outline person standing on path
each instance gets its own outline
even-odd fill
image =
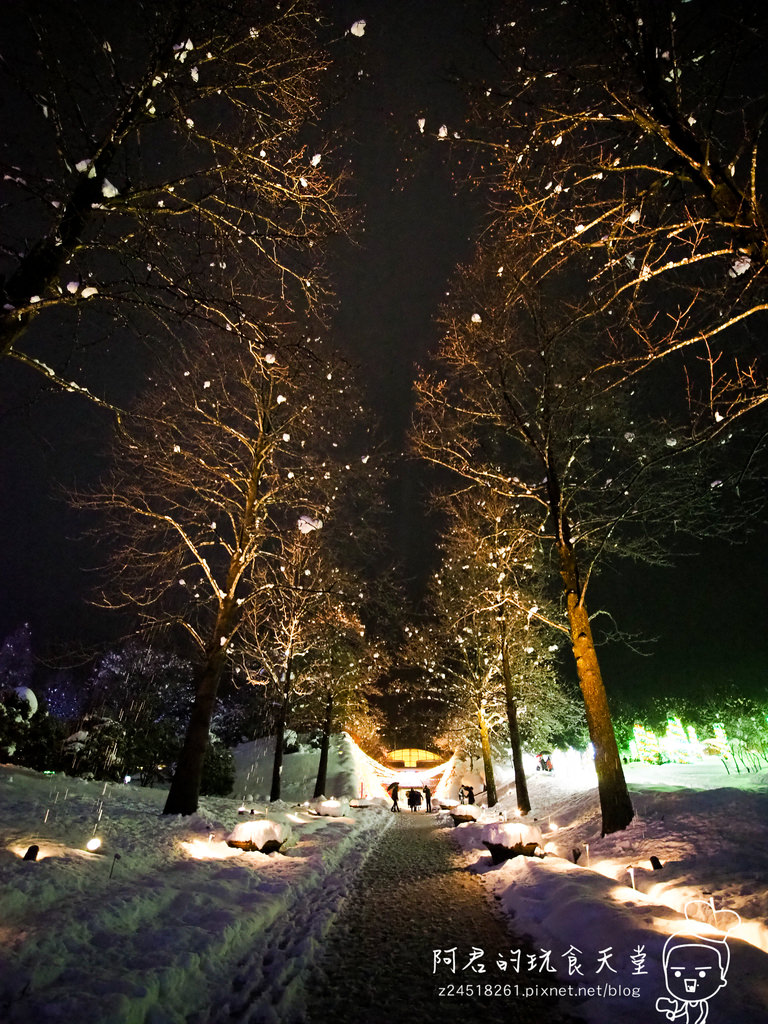
[[[397,782],[392,784],[390,790],[390,794],[392,798],[393,802],[391,810],[393,812],[398,812],[400,811],[398,799],[399,795],[399,786]]]
[[[423,789],[425,801],[425,810],[427,813],[431,812],[431,791],[427,783]]]

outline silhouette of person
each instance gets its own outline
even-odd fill
[[[466,795],[468,804],[474,804],[475,800],[474,787],[472,786],[465,786]]]
[[[431,812],[431,791],[427,783],[423,789],[425,801],[425,812]]]
[[[399,795],[399,786],[397,782],[394,782],[390,788],[390,795],[392,798],[393,802],[391,810],[393,812],[399,812],[400,810],[398,801]]]

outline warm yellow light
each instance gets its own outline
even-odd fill
[[[191,857],[197,860],[222,860],[241,855],[241,850],[228,847],[225,842],[207,842],[197,839],[189,841],[182,841],[181,846]]]
[[[102,844],[100,838],[93,836],[86,844],[86,849],[91,852],[94,852],[100,848]]]

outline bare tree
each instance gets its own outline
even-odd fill
[[[379,679],[388,666],[389,660],[381,644],[371,639],[361,621],[341,605],[337,605],[329,619],[325,621],[326,637],[314,665],[315,686],[308,705],[299,712],[302,721],[319,723],[321,732],[320,754],[314,796],[326,795],[327,788],[328,755],[332,733],[344,730],[349,731],[357,741],[370,749],[380,748],[379,734],[384,718],[370,699],[380,694]]]
[[[523,276],[533,257],[529,240],[503,237],[479,249],[476,262],[460,274],[443,317],[445,335],[433,366],[417,380],[418,412],[413,437],[417,454],[504,498],[522,527],[540,544],[552,543],[553,570],[562,579],[562,593],[596,761],[605,833],[624,828],[632,816],[586,603],[588,584],[596,566],[607,557],[623,556],[663,562],[668,558],[665,545],[671,532],[729,531],[733,523],[713,504],[724,479],[712,476],[720,451],[701,445],[691,433],[684,396],[664,419],[653,411],[666,406],[656,395],[657,382],[649,372],[640,379],[627,378],[622,360],[614,357],[608,314],[583,316],[565,279],[559,295],[553,277],[533,288]]]
[[[323,517],[305,514],[289,517],[274,531],[260,569],[258,597],[250,609],[240,640],[252,684],[263,684],[274,711],[272,718],[275,741],[270,801],[280,800],[285,728],[322,724],[321,752],[315,796],[324,793],[330,740],[333,727],[358,718],[363,722],[371,713],[366,699],[375,689],[375,679],[386,663],[379,645],[368,639],[361,616],[373,587],[359,575],[359,557],[353,550],[365,538],[366,555],[370,556],[370,530],[356,521],[355,504],[360,493],[373,490],[364,479],[368,472],[356,473],[347,464],[348,482],[343,494],[330,473]]]
[[[415,634],[417,651],[431,637],[430,656],[437,665],[444,665],[439,650],[459,646],[466,662],[466,651],[472,651],[472,663],[481,660],[484,671],[470,673],[472,682],[449,685],[447,698],[452,706],[460,703],[459,692],[469,697],[476,716],[479,694],[484,696],[486,705],[504,709],[515,774],[517,805],[525,815],[530,809],[523,754],[523,731],[542,742],[544,736],[551,743],[551,726],[560,719],[565,706],[570,704],[570,718],[578,717],[556,677],[553,656],[558,647],[554,634],[568,631],[556,621],[557,609],[549,613],[549,624],[545,624],[546,598],[534,598],[536,543],[526,529],[517,527],[507,499],[487,489],[472,487],[446,497],[439,502],[447,520],[440,545],[442,560],[429,588],[430,627]],[[486,710],[480,718],[495,720],[498,709],[491,715]],[[557,704],[554,716],[548,709]]]
[[[517,803],[522,813],[528,813],[530,805],[523,759],[523,734],[527,725],[537,718],[543,727],[536,729],[529,726],[528,733],[552,743],[551,727],[561,718],[564,708],[570,703],[555,675],[553,656],[559,646],[558,638],[568,631],[558,619],[558,611],[542,583],[540,569],[536,564],[541,559],[540,542],[511,514],[508,500],[494,491],[475,487],[456,493],[442,503],[449,519],[441,545],[443,559],[440,574],[440,591],[446,604],[449,596],[455,625],[470,620],[487,635],[502,685],[514,768]],[[572,706],[569,717],[576,717]],[[557,705],[554,715],[548,710]]]
[[[563,4],[545,1],[525,9],[514,3],[495,13],[491,40],[499,58],[498,79],[483,90],[464,144],[481,150],[474,177],[490,188],[498,231],[531,239],[529,264],[517,268],[521,279],[535,288],[556,275],[560,289],[570,287],[581,317],[600,317],[613,342],[611,367],[619,357],[628,373],[642,372],[652,361],[665,360],[679,381],[683,362],[700,434],[726,432],[728,420],[763,403],[767,393],[761,331],[768,306],[766,284],[768,241],[761,149],[768,98],[764,59],[768,22],[764,9],[749,3],[701,7],[669,0],[584,0]]]
[[[35,0],[29,4],[4,6],[0,68],[4,90],[2,176],[5,236],[0,247],[0,354],[21,361],[58,385],[89,395],[87,379],[71,380],[70,355],[78,340],[91,344],[118,331],[122,345],[132,336],[178,342],[202,332],[209,341],[219,333],[234,331],[250,344],[263,339],[282,302],[321,306],[326,290],[320,259],[323,239],[343,228],[338,208],[339,178],[330,168],[331,144],[314,127],[320,81],[329,63],[316,42],[317,13],[311,0],[289,0],[281,4],[171,1],[161,5],[141,0],[106,7],[91,0],[77,0],[66,8]]]
[[[438,611],[435,616],[406,627],[406,642],[402,655],[405,661],[421,670],[414,695],[420,700],[429,699],[439,708],[444,730],[448,728],[454,739],[471,749],[477,737],[483,760],[488,807],[493,807],[497,801],[491,739],[505,721],[503,686],[498,672],[493,641],[475,620],[468,618],[461,624],[443,619]],[[436,597],[436,605],[440,605],[440,597]]]
[[[253,666],[249,673],[252,683],[263,682],[274,709],[273,722],[275,741],[270,801],[280,800],[285,731],[295,714],[297,705],[307,700],[317,688],[317,664],[323,657],[332,623],[343,616],[343,583],[340,571],[328,557],[323,544],[323,520],[304,514],[294,522],[289,521],[273,534],[268,557],[263,559],[259,584],[259,597],[251,609],[243,640],[248,660]],[[347,614],[353,614],[357,598],[347,593]]]
[[[288,516],[327,517],[352,472],[350,431],[361,410],[344,368],[323,355],[320,343],[282,343],[280,356],[254,351],[234,336],[228,348],[219,343],[189,352],[153,380],[149,391],[118,429],[113,452],[113,469],[94,493],[79,497],[79,504],[102,511],[106,525],[100,532],[111,543],[109,603],[132,608],[147,625],[178,625],[190,636],[196,650],[196,695],[184,747],[166,805],[166,813],[191,813],[196,809],[201,765],[221,675],[247,613],[264,597],[264,568],[276,558],[275,540]],[[353,432],[356,444],[367,445],[367,426]],[[358,461],[367,475],[373,467],[367,451]]]

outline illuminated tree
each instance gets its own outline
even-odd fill
[[[281,342],[280,355],[256,352],[234,337],[229,345],[204,345],[184,355],[152,380],[147,394],[118,428],[113,448],[113,468],[94,493],[79,497],[79,504],[102,512],[105,525],[99,532],[110,545],[108,604],[133,608],[147,626],[180,626],[193,641],[196,693],[186,737],[165,812],[190,814],[196,809],[201,767],[223,668],[234,651],[244,620],[264,598],[267,568],[273,571],[286,523],[303,515],[314,521],[329,516],[353,475],[353,464],[370,476],[367,425],[351,428],[362,412],[344,368],[323,354],[321,342]]]
[[[263,340],[268,323],[285,300],[314,307],[324,299],[325,285],[320,260],[323,239],[344,227],[337,209],[338,179],[329,168],[330,146],[313,131],[320,81],[329,63],[316,44],[317,14],[311,0],[267,5],[248,0],[235,6],[222,0],[156,3],[135,0],[105,6],[88,0],[78,0],[65,8],[34,0],[2,8],[3,141],[2,170],[4,240],[0,252],[0,354],[18,360],[67,389],[88,394],[88,379],[72,380],[69,362],[78,345],[116,337],[122,347],[134,336],[179,344],[202,333],[209,343],[221,332],[236,331],[246,344]]]
[[[520,281],[535,288],[556,275],[582,318],[598,316],[612,339],[612,362],[619,358],[630,375],[661,359],[679,383],[683,366],[700,436],[726,432],[728,420],[766,401],[761,333],[768,304],[766,285],[768,238],[761,146],[768,94],[763,57],[768,33],[765,11],[748,2],[702,7],[679,0],[574,0],[566,4],[546,0],[523,8],[512,1],[494,13],[493,48],[499,59],[497,78],[483,89],[465,139],[453,145],[479,147],[482,156],[473,161],[477,178],[488,187],[499,232],[530,238],[530,261],[519,272]]]
[[[357,560],[351,551],[364,536],[369,555],[370,531],[359,525],[357,539],[350,530],[347,493],[327,502],[325,519],[302,514],[296,521],[288,520],[272,536],[259,579],[259,594],[250,610],[241,638],[251,683],[264,686],[267,699],[274,709],[271,726],[276,734],[270,800],[280,799],[285,728],[321,726],[321,750],[315,796],[325,792],[328,754],[331,732],[355,720],[365,723],[370,714],[367,698],[376,688],[369,676],[379,673],[386,662],[369,639],[360,616],[371,590],[351,567]],[[350,479],[349,489],[358,492],[369,488],[355,486]]]
[[[478,101],[469,131],[451,145],[473,148],[473,175],[490,195],[493,218],[473,265],[460,276],[443,317],[445,335],[435,366],[421,377],[415,443],[419,454],[506,498],[534,536],[551,541],[563,594],[598,772],[604,832],[622,829],[632,817],[585,600],[590,579],[600,562],[619,555],[663,562],[672,533],[729,532],[735,525],[710,499],[718,495],[741,502],[764,442],[704,452],[704,442],[733,442],[735,417],[765,401],[761,348],[751,336],[765,310],[766,239],[758,155],[766,104],[761,82],[765,16],[753,9],[708,9],[707,16],[675,0],[658,4],[611,0],[539,5],[523,11],[514,3],[493,20],[500,72]]]
[[[558,682],[553,666],[553,653],[558,649],[552,632],[567,632],[561,624],[545,624],[545,597],[534,598],[534,542],[526,530],[518,527],[505,499],[481,488],[470,488],[446,497],[440,503],[447,522],[441,540],[442,563],[431,581],[429,607],[434,618],[424,636],[434,636],[432,657],[440,664],[440,646],[459,644],[463,653],[472,650],[472,663],[482,661],[484,672],[472,671],[472,684],[458,684],[477,715],[478,694],[485,694],[487,707],[496,702],[504,709],[515,773],[517,803],[523,814],[530,810],[523,755],[523,734],[539,745],[551,743],[555,730],[564,728],[566,719],[575,719],[578,713]],[[459,703],[454,687],[449,687],[451,704]]]
[[[562,579],[562,595],[598,773],[604,832],[625,828],[632,814],[587,608],[587,589],[595,567],[607,558],[625,557],[660,563],[668,562],[667,543],[673,532],[728,532],[734,524],[715,503],[725,479],[738,475],[722,461],[722,450],[702,445],[691,431],[685,397],[665,409],[653,372],[627,379],[623,362],[614,358],[610,315],[585,314],[569,290],[569,278],[551,276],[534,287],[524,276],[535,255],[529,238],[488,235],[473,264],[460,273],[441,317],[445,335],[433,362],[416,381],[418,407],[412,442],[417,454],[503,499],[523,532],[542,549],[545,571]]]
[[[381,645],[370,640],[362,623],[340,607],[326,623],[326,637],[314,666],[314,686],[307,707],[299,712],[303,720],[320,724],[321,736],[320,755],[314,797],[326,795],[328,758],[331,736],[342,729],[351,733],[357,742],[370,750],[380,748],[379,732],[383,723],[383,715],[370,703],[370,698],[381,693],[377,682],[389,663]]]
[[[472,619],[460,625],[443,621],[437,615],[434,620],[406,627],[407,642],[403,652],[404,659],[421,670],[418,686],[419,700],[429,699],[442,710],[442,717],[448,721],[448,728],[466,749],[472,750],[476,738],[479,742],[483,761],[488,807],[494,806],[497,800],[491,744],[491,736],[498,731],[505,720],[503,688],[497,666],[493,644]]]

